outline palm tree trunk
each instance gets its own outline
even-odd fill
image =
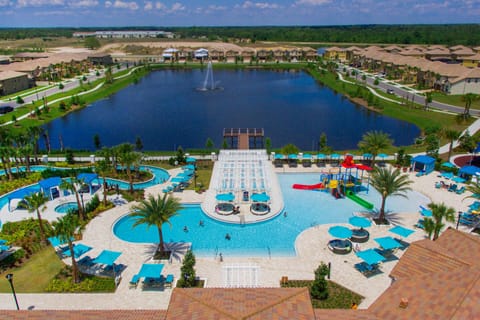
[[[25,160],[26,170],[27,172],[31,172],[30,165],[30,154],[28,154],[25,156]]]
[[[75,194],[78,208],[80,218],[83,220],[84,220],[84,214],[82,204],[80,200],[79,195],[77,190],[73,190]]]
[[[159,240],[159,249],[161,250],[159,250],[162,256],[163,256],[164,252],[165,252],[164,247],[164,242],[162,230],[162,226],[158,227]]]
[[[39,209],[38,208],[36,209],[37,217],[39,224],[40,234],[42,242],[48,245],[48,244],[45,237],[45,232],[43,223]]]
[[[450,161],[451,156],[453,148],[453,141],[454,143],[453,139],[451,142],[450,140],[449,148],[448,157],[448,161]]]
[[[107,185],[106,180],[104,175],[103,178],[103,186],[104,190],[103,195],[103,203],[105,207],[107,204]]]
[[[131,171],[130,166],[127,166],[127,175],[129,179],[129,189],[130,193],[133,193],[133,177]]]
[[[73,282],[74,284],[79,283],[78,266],[75,260],[73,245],[72,241],[69,238],[68,243],[69,249],[71,254],[72,264],[72,276]]]
[[[385,207],[386,197],[383,197],[382,195],[382,201],[381,205],[379,218],[380,222],[386,221],[385,220]]]

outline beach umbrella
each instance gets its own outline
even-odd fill
[[[349,228],[341,226],[332,226],[334,227],[330,227],[328,231],[330,234],[331,235],[336,238],[345,239],[349,238],[352,236],[352,232]]]
[[[187,163],[195,163],[196,161],[196,159],[192,157],[187,157],[186,160]]]
[[[317,159],[325,159],[325,154],[320,153],[318,154],[317,155]]]
[[[375,238],[374,240],[378,243],[380,247],[386,250],[389,250],[398,248],[402,247],[402,244],[396,240],[389,236],[385,236],[387,237]]]
[[[288,157],[288,159],[297,159],[297,154],[289,154]]]
[[[357,216],[353,216],[349,218],[349,223],[354,226],[362,228],[371,226],[371,221],[366,218]]]
[[[442,167],[453,168],[457,167],[456,166],[450,162],[445,162],[441,164]]]
[[[376,156],[383,159],[387,157],[388,157],[388,155],[384,153],[381,153]]]
[[[340,158],[340,154],[335,153],[330,155],[331,159],[339,159]]]
[[[402,236],[400,237],[405,237],[405,238],[411,235],[411,234],[415,232],[416,231],[407,228],[401,227],[403,226],[396,226],[392,228],[389,231],[396,234]]]
[[[384,256],[380,255],[378,252],[373,249],[368,249],[362,251],[356,252],[356,255],[367,263],[367,264],[372,265],[386,260]]]
[[[364,153],[362,156],[365,158],[371,158],[374,156],[370,153]]]
[[[284,157],[284,155],[282,154],[275,154],[275,159],[283,159]]]

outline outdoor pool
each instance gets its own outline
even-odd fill
[[[302,231],[315,225],[333,223],[346,223],[354,211],[364,211],[365,209],[349,199],[336,199],[328,193],[317,191],[298,190],[290,188],[294,183],[309,184],[319,183],[319,174],[279,174],[279,180],[284,198],[286,216],[281,214],[271,220],[255,224],[239,225],[223,223],[210,218],[203,213],[199,205],[185,205],[178,215],[171,219],[172,227],[165,225],[163,231],[165,242],[191,242],[195,254],[201,256],[214,257],[220,253],[224,255],[245,256],[295,256],[295,240]],[[133,228],[134,218],[126,216],[117,221],[113,228],[113,233],[119,238],[128,242],[141,243],[154,243],[159,241],[157,232],[155,227],[148,228],[145,224]],[[402,197],[388,197],[386,206],[387,210],[398,212],[417,212],[420,205],[426,205],[430,200],[417,192],[408,192],[408,200]],[[381,201],[379,193],[371,188],[369,193],[362,192],[358,195],[378,207]],[[229,241],[225,235],[231,236]],[[199,225],[202,220],[203,226]]]
[[[75,202],[69,202],[58,205],[54,210],[58,213],[65,214],[69,212],[70,209],[77,210],[78,208],[78,204]]]

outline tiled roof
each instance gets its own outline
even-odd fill
[[[5,71],[1,72],[0,70],[0,80],[5,80],[20,77],[25,76],[28,74],[19,72],[13,71]]]
[[[406,278],[410,278],[421,275],[434,273],[442,271],[454,270],[463,266],[469,266],[469,264],[461,260],[454,255],[449,250],[430,240],[421,240],[411,244],[395,267],[391,271],[390,275],[396,279]]]
[[[173,292],[165,320],[200,319],[314,319],[314,314],[313,309],[307,288],[259,288],[255,289],[251,288],[237,288],[239,289],[225,288],[197,289],[196,288],[184,289],[176,288]]]
[[[162,320],[165,318],[166,310],[78,310],[74,311],[70,310],[28,310],[12,311],[0,310],[0,319],[19,320],[68,320]]]
[[[467,266],[458,268],[453,272],[450,270],[427,274],[406,279],[401,279],[395,282],[367,309],[381,319],[389,319],[393,320],[402,319],[418,319],[427,320],[456,319],[478,319],[480,314],[480,304],[478,304],[478,300],[480,292],[480,272]],[[408,305],[405,309],[399,306],[402,299],[408,299]],[[462,315],[470,315],[465,317]]]
[[[377,317],[368,310],[362,310],[340,309],[314,309],[315,315],[315,320],[375,320],[381,320]]]
[[[444,231],[441,236],[434,242],[448,251],[453,253],[460,259],[472,265],[480,266],[480,238],[476,236],[450,228]]]

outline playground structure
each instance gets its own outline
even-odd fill
[[[370,184],[369,177],[364,177],[364,171],[369,171],[373,168],[359,164],[355,164],[351,155],[347,155],[339,168],[338,173],[322,173],[320,176],[321,183],[310,185],[294,184],[291,188],[303,190],[312,190],[328,192],[337,199],[345,197],[370,210],[374,208],[373,204],[359,197],[357,193],[361,191],[365,191],[368,193]],[[342,172],[342,167],[345,170]]]

